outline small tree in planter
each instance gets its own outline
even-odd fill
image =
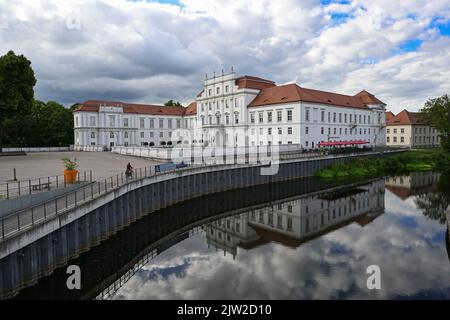
[[[64,171],[64,178],[66,183],[71,184],[75,183],[78,171],[74,169],[76,169],[79,165],[75,158],[73,161],[70,158],[66,157],[62,159],[62,160],[66,169]]]

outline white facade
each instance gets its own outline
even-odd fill
[[[277,95],[288,88],[292,91],[297,89],[308,90],[295,85],[277,86],[271,81],[250,76],[238,77],[234,72],[204,80],[202,92],[197,96],[196,103],[187,108],[159,106],[161,114],[157,113],[154,108],[149,112],[141,113],[145,106],[133,113],[133,108],[119,102],[99,102],[100,108],[81,108],[74,112],[75,121],[75,146],[102,146],[108,148],[115,146],[156,146],[173,145],[178,143],[208,146],[253,146],[273,144],[296,144],[307,149],[316,149],[320,142],[362,140],[369,146],[385,145],[385,105],[381,102],[363,104],[359,107],[336,105],[319,101],[304,101],[300,94],[299,98],[284,102],[282,97],[269,104],[255,105],[255,100],[266,93],[267,87]],[[352,101],[359,98],[317,91],[323,96],[335,96]],[[166,114],[167,108],[180,108],[176,114]],[[173,132],[177,129],[186,129],[182,132]]]
[[[74,112],[75,136],[75,146],[102,146],[108,148],[115,146],[135,146],[150,145],[159,146],[173,143],[178,137],[172,136],[173,130],[184,128],[183,116],[174,115],[164,115],[142,114],[124,113],[124,107],[100,106],[99,112],[83,111]]]
[[[298,198],[293,200],[277,203],[269,207],[253,210],[247,213],[225,218],[214,222],[206,226],[206,238],[209,246],[215,247],[236,256],[238,246],[250,250],[253,246],[275,241],[284,245],[296,247],[309,240],[352,222],[357,221],[363,226],[384,212],[385,185],[383,179],[363,186],[346,191],[341,194],[337,193],[324,194]]]

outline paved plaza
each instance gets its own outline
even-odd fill
[[[134,168],[138,168],[157,164],[158,162],[142,158],[122,155],[109,152],[44,152],[40,153],[29,153],[25,156],[4,156],[0,157],[0,184],[12,179],[13,175],[13,169],[16,168],[17,176],[17,180],[26,180],[32,178],[63,175],[64,167],[63,162],[60,160],[65,157],[76,158],[80,166],[77,168],[80,172],[92,170],[94,180],[105,178],[125,171],[127,163],[130,162]]]

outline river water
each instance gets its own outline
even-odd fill
[[[409,176],[374,179],[352,184],[318,182],[312,179],[267,187],[254,193],[241,190],[194,200],[149,215],[87,252],[71,263],[79,265],[84,276],[83,289],[80,293],[69,292],[62,285],[66,278],[65,269],[61,268],[31,287],[25,289],[15,298],[66,298],[133,299],[419,299],[450,298],[450,269],[448,228],[450,215],[447,210],[450,204],[449,179],[437,173],[413,173]],[[265,192],[273,196],[264,196],[266,201],[248,201]],[[290,189],[295,183],[301,186],[308,184],[311,188]],[[367,273],[371,266],[376,266],[375,274]],[[377,285],[368,287],[368,282]]]

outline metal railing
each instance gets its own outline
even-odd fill
[[[41,204],[29,207],[25,209],[12,213],[0,218],[0,239],[3,240],[11,236],[20,231],[31,228],[37,224],[41,223],[46,220],[88,201],[90,201],[117,188],[127,184],[132,181],[154,176],[170,174],[174,172],[182,172],[204,167],[215,167],[220,165],[206,163],[196,164],[181,168],[160,172],[156,172],[154,166],[146,167],[133,170],[133,174],[129,178],[124,172],[99,181],[95,181]],[[323,157],[327,155],[309,154],[309,157],[315,158]],[[344,154],[339,156],[353,156],[362,154]],[[251,163],[245,165],[260,165],[260,163]],[[376,154],[374,151],[369,154]]]
[[[124,173],[117,174],[99,181],[94,181],[77,189],[64,194],[46,202],[0,217],[0,239],[3,240],[19,232],[33,227],[37,224],[41,223],[48,219],[56,216],[67,210],[94,199],[116,188],[120,187],[129,183],[129,182],[153,176],[164,175],[181,171],[186,171],[201,167],[206,167],[212,165],[201,164],[159,172],[155,172],[155,167],[153,166],[134,169],[131,176],[128,176]]]
[[[16,198],[21,196],[28,195],[44,191],[48,191],[56,188],[65,187],[72,184],[67,184],[64,178],[64,175],[41,177],[25,180],[14,181],[10,181],[6,183],[0,184],[0,200],[4,200]],[[85,182],[92,181],[92,171],[85,171],[83,172],[78,172],[77,182]]]

